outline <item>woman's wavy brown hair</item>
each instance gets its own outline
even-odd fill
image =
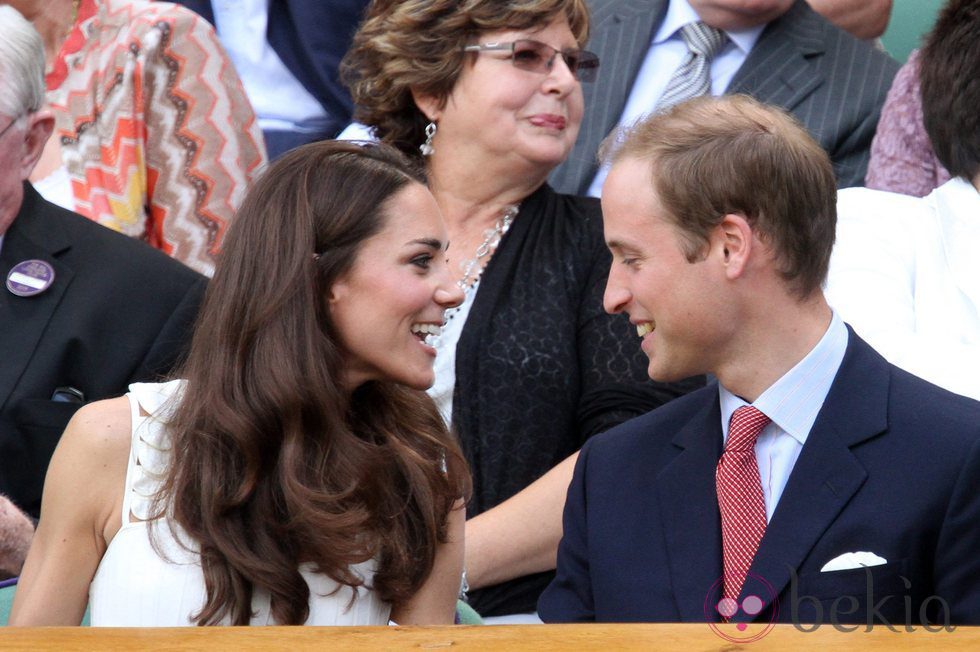
[[[381,599],[397,604],[414,594],[431,571],[438,542],[446,541],[447,518],[454,501],[469,493],[469,476],[459,449],[427,394],[390,382],[372,381],[348,393],[342,385],[344,363],[326,299],[334,281],[352,266],[364,241],[384,228],[388,203],[402,188],[425,181],[421,172],[399,152],[387,147],[322,141],[286,153],[251,187],[226,238],[215,276],[208,288],[182,375],[188,382],[170,427],[173,445],[170,466],[156,504],[159,515],[166,513],[176,537],[178,524],[199,547],[208,600],[195,618],[198,624],[249,624],[253,589],[262,588],[270,592],[272,617],[280,624],[302,624],[309,615],[309,590],[297,567],[305,561],[343,585],[357,588],[365,582],[350,566],[375,558],[380,566],[371,583]]]
[[[355,105],[354,119],[373,128],[377,138],[416,158],[428,120],[415,104],[411,90],[438,99],[444,104],[460,76],[468,54],[463,52],[464,46],[472,44],[484,33],[505,30],[532,30],[545,27],[557,17],[565,17],[580,48],[587,42],[589,19],[585,0],[373,0],[342,64],[342,77],[350,89]]]

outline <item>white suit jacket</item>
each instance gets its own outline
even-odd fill
[[[839,191],[837,240],[832,257],[826,292],[829,302],[854,329],[893,364],[949,390],[980,400],[980,192],[963,179],[953,179],[922,198],[860,188]]]

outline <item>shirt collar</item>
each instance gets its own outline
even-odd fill
[[[773,423],[803,445],[820,411],[843,359],[848,341],[848,333],[845,325],[837,313],[833,312],[831,322],[822,338],[806,356],[760,395],[752,405],[769,417]],[[719,391],[723,433],[726,441],[731,414],[738,408],[748,403],[719,384]]]
[[[660,44],[673,37],[680,38],[678,30],[686,24],[699,21],[700,17],[692,7],[687,0],[670,0],[665,18],[653,36],[652,44]],[[745,56],[749,53],[765,28],[766,24],[742,30],[724,31],[730,40]]]

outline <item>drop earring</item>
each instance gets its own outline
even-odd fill
[[[432,142],[437,130],[437,126],[435,122],[429,122],[425,128],[426,139],[419,147],[421,154],[426,157],[430,156],[435,152]]]

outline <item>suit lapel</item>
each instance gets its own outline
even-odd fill
[[[792,571],[798,570],[813,547],[867,479],[867,473],[850,448],[881,433],[887,428],[887,402],[889,379],[887,363],[849,329],[849,343],[842,365],[793,470],[749,572],[769,583],[777,596],[787,587]],[[762,596],[768,607],[772,596]],[[741,619],[751,620],[740,611]]]
[[[552,175],[552,185],[575,194],[584,194],[591,183],[597,153],[600,143],[618,123],[632,86],[650,44],[655,25],[659,24],[667,8],[668,0],[619,0],[593,4],[594,11],[591,17],[591,36],[587,47],[600,57],[600,67],[597,80],[591,84],[583,84],[585,114],[576,144],[567,161]]]
[[[49,207],[29,185],[25,184],[24,202],[18,215],[5,235],[0,253],[0,270],[4,284],[0,292],[0,409],[4,406],[32,357],[40,339],[72,279],[73,273],[70,267],[58,260],[57,255],[70,247],[67,236],[56,219],[49,214]],[[41,259],[51,264],[55,272],[55,281],[46,291],[31,297],[18,297],[8,291],[5,284],[7,275],[16,264],[30,259]]]
[[[804,0],[797,0],[793,7],[784,15],[768,25],[729,85],[726,93],[746,93],[761,101],[781,106],[788,110],[792,110],[824,83],[824,79],[809,59],[823,55],[824,47],[821,35],[826,26],[822,21],[806,4]]]
[[[718,397],[715,390],[710,403],[675,436],[672,443],[678,449],[676,457],[662,469],[656,479],[656,489],[663,520],[663,526],[676,604],[681,621],[703,621],[705,617],[704,604],[708,591],[722,575],[721,527],[715,488],[715,469],[722,450],[722,438]]]

